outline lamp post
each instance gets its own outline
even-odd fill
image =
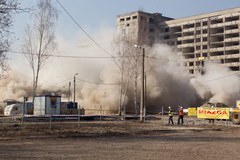
[[[140,111],[140,121],[143,122],[144,120],[143,116],[145,105],[145,48],[137,45],[134,45],[134,47],[139,48],[142,50],[142,67],[141,82],[141,96]]]
[[[76,84],[76,75],[78,75],[78,74],[77,72],[74,76],[74,97],[73,101],[74,101],[73,107],[75,108],[75,92],[76,88],[75,90]]]

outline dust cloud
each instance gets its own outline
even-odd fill
[[[159,111],[163,105],[165,108],[169,106],[176,108],[180,105],[185,107],[194,106],[198,105],[202,100],[197,91],[191,84],[191,78],[182,65],[182,61],[181,57],[177,56],[168,46],[158,44],[154,46],[154,59],[149,61],[149,65],[151,65],[152,70],[150,70],[150,73],[147,79],[147,100],[149,107],[154,111]]]
[[[205,74],[202,76],[199,75],[195,78],[191,80],[195,83],[192,83],[194,87],[195,87],[199,94],[202,98],[214,103],[224,103],[227,105],[233,106],[234,107],[236,103],[237,102],[235,101],[240,99],[240,85],[239,81],[240,81],[239,71],[235,72],[232,71],[228,68],[224,66],[217,62],[210,61],[206,61],[205,66]]]
[[[5,78],[1,79],[0,84],[0,96],[1,100],[10,99],[14,99],[18,101],[23,101],[23,97],[30,97],[32,94],[32,87],[29,82],[27,77],[25,75],[18,73],[15,72],[11,70],[7,76]]]
[[[107,112],[117,113],[119,104],[121,75],[112,58],[105,52],[90,41],[81,37],[76,41],[69,41],[58,36],[58,55],[71,56],[75,56],[75,58],[65,57],[52,57],[47,63],[40,74],[39,94],[44,90],[55,91],[62,96],[62,101],[73,100],[73,78],[76,73],[76,100],[80,105],[90,112],[96,112],[101,108]],[[151,51],[151,56],[146,57],[146,71],[147,79],[146,104],[148,112],[156,113],[161,110],[162,106],[165,107],[171,106],[175,109],[179,104],[185,108],[192,106],[199,106],[208,101],[217,102],[222,102],[234,106],[237,99],[240,99],[239,95],[240,91],[239,76],[222,65],[210,62],[205,64],[205,75],[196,75],[194,78],[189,75],[183,65],[183,59],[174,52],[166,45],[157,44],[150,50],[146,49],[146,53]],[[0,81],[0,100],[13,99],[22,100],[22,96],[31,96],[32,84],[30,73],[22,76],[22,72],[18,72],[20,67],[15,67],[8,77]],[[111,44],[113,37],[114,29],[105,27],[94,34],[95,39],[106,51],[111,51]],[[133,87],[134,81],[132,80],[127,92],[125,104],[127,111],[134,113],[134,100]],[[139,80],[138,97],[138,103],[140,100],[140,82]],[[68,93],[69,87],[69,82],[71,82],[70,90],[71,94]],[[25,67],[28,64],[19,64]],[[20,58],[24,59],[24,55]],[[18,59],[17,61],[23,61]]]

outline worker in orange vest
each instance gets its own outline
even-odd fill
[[[184,122],[183,120],[184,114],[183,109],[180,105],[179,108],[178,115],[179,113],[178,122],[178,126],[180,124],[180,120],[181,120],[181,124],[185,123]]]

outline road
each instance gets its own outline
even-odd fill
[[[12,160],[19,159],[50,159],[54,160],[65,159],[103,160],[110,159],[136,159],[141,160],[152,159],[181,160],[191,159],[200,160],[204,159],[208,160],[215,159],[227,160],[232,159],[240,159],[239,149],[240,139],[240,127],[236,126],[216,125],[200,125],[168,126],[160,124],[159,121],[149,121],[146,123],[139,123],[138,121],[130,120],[128,121],[115,121],[93,122],[81,122],[79,127],[74,123],[60,123],[53,125],[51,130],[47,124],[28,124],[23,127],[15,124],[3,125],[0,128],[0,159],[8,159]]]

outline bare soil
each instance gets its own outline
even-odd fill
[[[186,160],[190,159],[199,160],[214,160],[218,159],[225,160],[235,160],[240,159],[240,126],[212,125],[198,125],[168,126],[160,124],[159,121],[149,121],[146,123],[140,123],[137,121],[119,121],[89,122],[81,122],[79,127],[77,123],[53,123],[51,130],[48,123],[26,123],[23,127],[19,124],[9,123],[6,124],[2,123],[0,127],[0,159],[6,160],[37,159],[42,160],[46,159],[57,160],[65,159],[72,160],[107,160],[119,159],[134,160],[175,160]]]

